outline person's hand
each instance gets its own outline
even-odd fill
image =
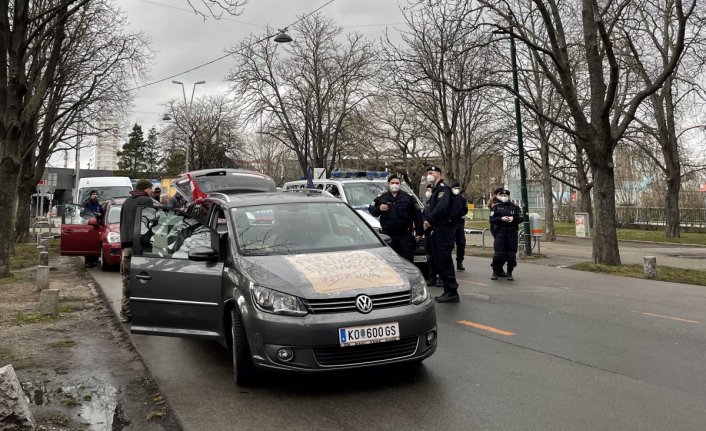
[[[384,203],[380,205],[380,211],[387,211],[388,209],[388,205],[385,203]]]
[[[418,235],[417,236],[416,234],[415,239],[417,242],[421,240],[422,237]]]
[[[424,221],[423,226],[425,230],[430,228],[431,226],[429,222],[428,221]]]

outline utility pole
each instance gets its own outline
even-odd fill
[[[524,244],[525,252],[525,256],[529,256],[532,254],[531,245],[531,235],[528,208],[528,197],[526,181],[526,172],[523,143],[521,112],[519,96],[518,73],[515,44],[515,40],[511,26],[510,31],[512,72],[516,123],[518,144],[520,177],[523,220],[523,228],[525,236]]]

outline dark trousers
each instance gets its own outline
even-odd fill
[[[435,266],[439,277],[442,281],[444,286],[444,291],[453,294],[457,294],[458,284],[455,277],[455,270],[452,255],[455,239],[455,224],[439,226],[434,227],[432,236]]]
[[[508,230],[498,229],[495,234],[494,239],[494,254],[491,266],[493,267],[494,272],[500,273],[504,264],[507,263],[508,272],[511,272],[517,265],[516,255],[518,246],[518,234],[517,230]]]
[[[427,258],[428,274],[428,280],[435,280],[437,276],[437,272],[434,263],[434,256],[432,234],[432,230],[426,230],[424,238],[424,245],[425,253]]]
[[[397,253],[411,262],[413,262],[415,249],[414,237],[412,237],[411,233],[407,233],[400,235],[389,235],[391,239],[391,248],[397,252]]]
[[[464,258],[465,254],[466,242],[466,238],[464,229],[465,225],[464,222],[460,222],[456,227],[455,233],[456,255],[457,260],[457,264],[462,262]]]

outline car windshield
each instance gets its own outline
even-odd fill
[[[364,249],[385,246],[377,236],[360,217],[344,203],[326,202],[300,202],[260,206],[254,206],[234,208],[231,213],[236,229],[236,241],[241,254],[247,256],[278,255],[295,254]]]
[[[120,223],[120,221],[121,205],[112,205],[109,210],[107,218],[107,224],[113,224]]]
[[[84,205],[88,200],[90,196],[90,192],[95,189],[98,193],[98,202],[103,202],[111,198],[128,196],[132,190],[132,188],[128,186],[112,186],[108,187],[96,187],[81,189],[81,193],[79,197],[79,202]]]
[[[357,182],[345,183],[342,185],[349,205],[356,209],[367,209],[368,207],[378,195],[388,190],[388,186],[387,182],[377,181],[369,181],[367,182]],[[405,183],[401,184],[401,189],[408,193],[413,194],[410,188]]]

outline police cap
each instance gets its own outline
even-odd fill
[[[394,179],[400,180],[400,177],[398,175],[394,174],[393,174],[387,179],[388,183],[392,181]]]
[[[501,194],[510,195],[510,191],[501,187],[495,189],[493,194],[496,195]]]
[[[441,174],[442,172],[441,168],[437,166],[431,165],[429,166],[428,166],[426,170],[427,172],[432,171],[437,172]]]

